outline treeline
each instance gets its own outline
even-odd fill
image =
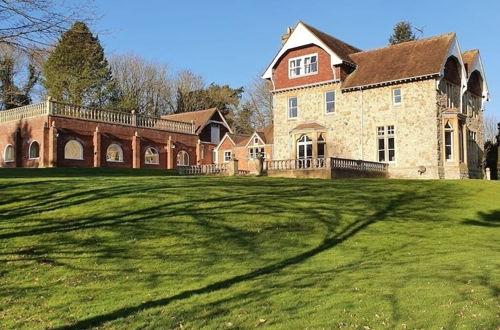
[[[166,64],[147,60],[135,54],[120,54],[107,58],[98,37],[82,22],[76,22],[67,30],[62,33],[56,44],[49,48],[21,49],[14,44],[0,43],[0,109],[9,109],[29,104],[35,99],[41,99],[49,95],[59,101],[121,111],[141,113],[156,116],[164,114],[201,110],[216,107],[225,115],[239,133],[248,133],[270,124],[272,119],[272,99],[271,94],[264,81],[258,78],[246,88],[212,83],[208,84],[203,77],[188,70],[172,72]]]

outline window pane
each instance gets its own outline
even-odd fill
[[[384,131],[384,127],[377,127],[377,135],[384,135],[385,129]]]
[[[334,92],[332,91],[328,91],[330,92],[326,92],[326,102],[330,102],[334,101]]]
[[[304,158],[305,146],[303,145],[299,145],[298,150],[298,157],[300,158]]]
[[[378,142],[378,149],[380,150],[384,150],[385,148],[385,140],[383,139],[379,139]]]
[[[381,162],[385,161],[385,152],[384,150],[380,150],[379,153],[379,162]]]
[[[393,150],[389,150],[389,161],[394,161],[395,159],[395,151]]]
[[[394,149],[394,138],[389,138],[388,141],[388,148],[390,149]]]
[[[311,158],[312,156],[312,144],[307,144],[306,147],[306,156],[307,158]]]
[[[318,146],[318,158],[324,158],[325,154],[325,143],[319,143]]]

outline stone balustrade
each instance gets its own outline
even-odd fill
[[[17,108],[9,110],[0,111],[0,122],[16,121],[29,118],[45,115],[86,120],[144,128],[189,134],[195,134],[195,125],[191,123],[164,119],[156,117],[124,112],[108,110],[64,103],[51,100],[46,101]]]
[[[180,166],[178,168],[179,174],[184,175],[217,175],[221,174],[222,175],[226,174],[227,170],[227,166],[226,162],[221,164],[212,164],[202,165]]]
[[[387,172],[388,168],[388,164],[358,160],[339,158],[335,158],[314,158],[298,159],[276,160],[266,161],[264,168],[266,170],[298,170],[302,169],[306,170],[317,169],[344,169],[366,171],[372,171]]]

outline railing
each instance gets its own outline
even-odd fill
[[[382,163],[348,159],[338,158],[308,158],[304,159],[299,159],[277,160],[266,161],[264,167],[265,170],[297,170],[326,169],[330,168],[359,170],[360,171],[375,171],[386,172],[388,168],[388,164]]]
[[[179,174],[184,175],[195,175],[218,174],[224,174],[227,170],[227,165],[226,163],[222,163],[220,164],[195,165],[189,166],[179,166],[178,168]]]
[[[273,160],[264,162],[264,170],[284,170],[307,169],[320,169],[329,168],[329,162],[324,158],[307,158],[305,159],[299,159],[277,160]]]
[[[177,132],[191,134],[195,134],[195,128],[193,123],[169,120],[156,117],[116,111],[98,109],[94,108],[51,101],[51,115],[63,117],[82,119],[131,126]]]
[[[45,102],[37,103],[13,109],[0,111],[0,122],[17,121],[22,119],[34,117],[44,115],[48,115],[48,110],[46,101]]]
[[[169,120],[156,117],[116,111],[106,110],[78,105],[74,105],[50,100],[9,110],[0,111],[0,122],[16,121],[22,119],[45,115],[79,119],[130,126],[190,134],[195,134],[195,125],[191,123]]]
[[[356,160],[340,158],[330,158],[330,167],[333,168],[348,169],[364,171],[373,171],[386,172],[388,169],[388,164],[384,163],[372,162],[368,161]]]

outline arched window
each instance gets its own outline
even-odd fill
[[[159,155],[158,151],[154,148],[152,147],[148,147],[145,152],[145,164],[159,164]]]
[[[448,161],[453,161],[453,128],[450,122],[448,120],[445,125],[445,160]]]
[[[40,148],[39,143],[36,141],[32,141],[29,148],[29,159],[35,159],[39,158]]]
[[[106,161],[109,162],[123,162],[123,151],[121,147],[119,145],[115,144],[111,144],[107,149],[106,156]]]
[[[81,143],[76,140],[70,140],[65,144],[64,153],[64,157],[65,159],[78,160],[83,160],[83,147]]]
[[[303,135],[298,139],[297,144],[297,155],[299,159],[313,158],[312,157],[312,141],[307,135]]]
[[[177,155],[177,165],[180,166],[188,166],[189,164],[189,156],[187,152],[185,151],[180,151]]]
[[[8,145],[5,147],[4,154],[4,161],[7,162],[11,162],[15,161],[15,157],[14,148],[12,145]]]

